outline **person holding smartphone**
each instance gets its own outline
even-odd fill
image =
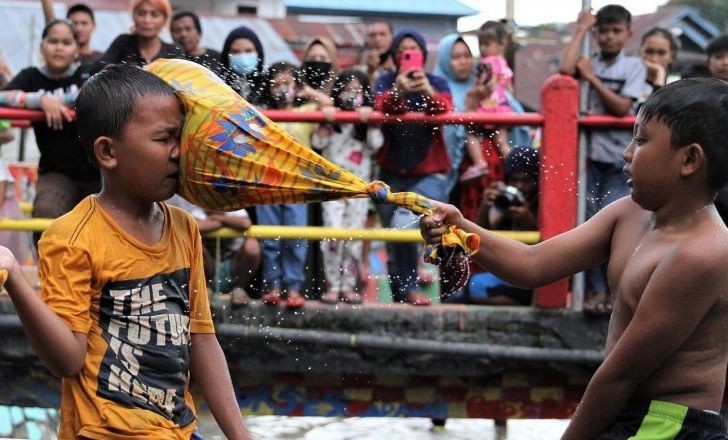
[[[394,192],[412,191],[434,200],[445,200],[447,176],[450,170],[450,160],[443,136],[443,127],[438,124],[421,123],[409,124],[383,124],[384,144],[377,154],[377,161],[381,167],[380,179],[388,183]],[[427,53],[425,40],[420,33],[413,29],[404,29],[395,36],[392,46],[396,71],[382,75],[377,81],[375,87],[375,109],[388,114],[402,114],[406,112],[423,112],[431,115],[450,112],[452,108],[450,90],[444,78],[428,73],[424,69]],[[387,245],[390,282],[394,300],[415,305],[429,305],[431,300],[419,291],[417,266],[420,253],[416,243],[391,243]],[[378,205],[383,226],[395,228],[417,228],[416,216],[407,210],[390,205]]]

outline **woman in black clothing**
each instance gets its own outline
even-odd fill
[[[132,6],[134,26],[131,34],[122,34],[115,39],[101,58],[94,66],[93,71],[96,72],[102,69],[108,64],[126,63],[141,66],[159,58],[186,58],[184,50],[179,46],[162,41],[158,35],[170,17],[171,7],[168,0],[133,0]]]
[[[264,50],[259,38],[253,30],[245,26],[241,26],[232,30],[227,36],[222,50],[221,61],[227,71],[224,78],[229,85],[251,104],[260,105],[264,103],[266,95],[265,91],[266,85],[264,69]]]

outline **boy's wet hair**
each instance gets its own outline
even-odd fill
[[[720,53],[721,52],[728,52],[728,34],[723,34],[718,36],[711,40],[706,48],[706,53],[709,58]]]
[[[91,163],[96,164],[93,148],[95,140],[102,136],[118,139],[122,137],[126,126],[132,118],[137,98],[152,96],[176,96],[173,88],[160,78],[138,67],[124,64],[111,65],[88,79],[81,89],[75,101],[75,107],[77,118],[77,130],[81,143],[87,154]]]
[[[670,131],[670,147],[677,149],[695,143],[699,144],[705,152],[707,159],[707,169],[709,185],[715,192],[728,183],[728,139],[725,135],[725,129],[728,125],[728,82],[713,78],[694,78],[673,82],[661,88],[647,99],[639,113],[643,124],[653,119],[666,125]]]
[[[631,24],[631,14],[627,9],[620,5],[610,4],[600,8],[596,14],[596,26],[608,24],[626,23],[628,28]]]
[[[485,22],[478,30],[478,35],[479,41],[486,43],[496,42],[497,43],[505,43],[508,37],[508,33],[504,25],[498,21],[494,21],[490,20]]]
[[[70,30],[76,43],[78,43],[78,35],[75,27],[72,22],[66,19],[53,19],[47,23],[44,27],[42,31],[42,40],[46,38],[53,27],[60,24],[67,26]]]

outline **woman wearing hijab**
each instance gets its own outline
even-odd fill
[[[224,75],[226,82],[251,104],[260,105],[265,102],[266,92],[266,85],[264,69],[264,50],[260,40],[255,32],[247,26],[241,26],[232,30],[228,35],[224,43],[221,55],[221,61],[223,65],[230,73]]]
[[[472,52],[460,34],[454,33],[444,36],[439,43],[434,74],[445,79],[449,87],[455,112],[461,112],[466,110],[465,99],[470,88],[474,85],[476,78]],[[444,135],[451,161],[451,166],[447,184],[448,195],[455,185],[459,176],[458,169],[462,160],[466,136],[466,128],[462,125],[445,125],[444,130]]]
[[[447,177],[450,171],[450,160],[440,125],[428,123],[383,124],[384,144],[377,154],[377,160],[381,168],[381,179],[389,184],[393,192],[408,191],[415,192],[431,199],[442,201],[447,198],[446,191]],[[448,85],[444,78],[423,71],[427,53],[425,40],[420,33],[413,29],[404,29],[394,37],[392,47],[396,71],[382,75],[377,81],[375,87],[376,100],[374,109],[389,114],[402,114],[409,111],[433,115],[452,111],[452,102]],[[407,302],[413,305],[430,305],[430,299],[419,291],[417,275],[417,264],[420,252],[417,244],[411,243],[388,243],[390,283],[395,301]],[[394,228],[417,228],[416,216],[407,210],[390,205],[378,205],[383,226]],[[404,65],[405,55],[412,59],[421,59],[418,67]]]

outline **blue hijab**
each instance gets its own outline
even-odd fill
[[[439,42],[434,74],[443,78],[447,81],[450,90],[455,111],[465,111],[465,99],[467,92],[473,85],[476,79],[476,75],[473,71],[465,81],[457,80],[451,66],[451,57],[454,45],[458,42],[464,42],[462,35],[455,33],[444,36]]]

